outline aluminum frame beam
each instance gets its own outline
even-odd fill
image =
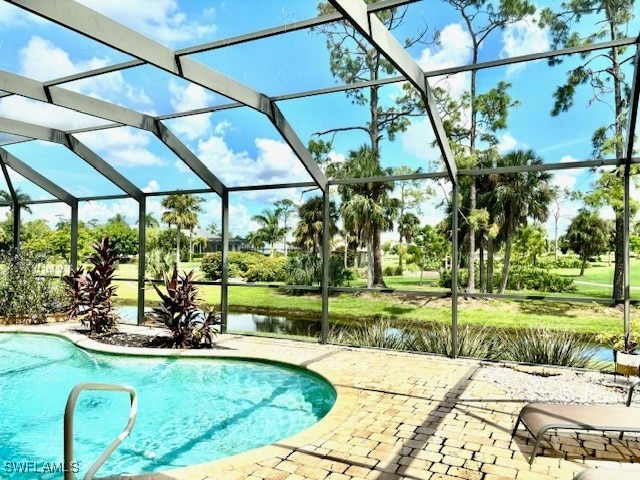
[[[368,12],[366,4],[361,0],[328,0],[359,32],[366,39],[393,64],[418,91],[421,95],[434,133],[452,182],[457,183],[457,168],[454,157],[449,145],[448,139],[433,96],[427,80],[423,71],[416,62],[389,31],[376,15]]]
[[[142,201],[144,197],[144,193],[137,187],[117,171],[103,159],[77,139],[63,131],[30,123],[4,118],[0,118],[0,131],[32,138],[63,145],[73,152],[89,164],[112,183],[130,196],[138,201]]]
[[[131,55],[152,65],[241,103],[266,115],[288,143],[313,179],[323,190],[327,188],[326,178],[315,162],[306,148],[288,124],[273,101],[267,96],[233,79],[190,58],[178,56],[175,51],[73,0],[56,0],[52,2],[44,2],[36,0],[6,0],[9,2],[33,13],[125,53]]]
[[[112,127],[124,125],[147,131],[153,134],[181,159],[196,175],[217,193],[221,195],[225,188],[223,184],[190,149],[185,146],[167,127],[155,118],[121,106],[56,86],[47,86],[41,82],[5,71],[0,70],[0,88],[21,96],[65,108],[120,124]]]
[[[12,154],[4,149],[0,147],[0,160],[14,171],[30,181],[40,188],[46,191],[60,201],[70,206],[78,202],[77,198],[41,174]]]

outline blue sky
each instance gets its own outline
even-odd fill
[[[501,151],[531,147],[549,163],[589,159],[591,132],[612,113],[607,105],[591,101],[591,91],[581,88],[572,111],[551,119],[552,92],[562,81],[565,71],[579,59],[568,59],[561,67],[549,67],[544,61],[480,71],[477,78],[481,92],[502,80],[512,82],[511,95],[522,103],[511,112],[508,128],[499,133]],[[85,4],[173,49],[220,40],[255,30],[287,24],[315,16],[316,0],[208,1],[140,0],[81,0]],[[228,186],[309,181],[310,177],[268,119],[247,107],[166,121],[166,125]],[[192,58],[270,96],[333,86],[338,82],[331,76],[324,38],[316,32],[298,31],[268,39],[197,54]],[[0,0],[0,69],[44,81],[129,60],[129,56],[28,14]],[[146,114],[161,115],[228,103],[224,97],[147,65],[67,84],[62,87],[116,103]],[[76,135],[143,191],[204,188],[205,184],[153,135],[127,126]],[[469,36],[459,18],[444,4],[423,1],[410,5],[404,26],[396,32],[400,42],[426,25],[441,32],[439,44],[416,44],[409,52],[425,71],[469,63]],[[9,145],[6,149],[76,196],[121,193],[63,147],[40,142]],[[343,92],[329,95],[283,101],[278,104],[304,144],[317,132],[360,124],[367,120],[367,108],[352,105]],[[392,142],[382,141],[382,165],[415,167],[442,169],[436,150],[430,146],[431,133],[425,118],[415,118],[409,129]],[[533,17],[494,33],[479,54],[482,61],[548,50],[549,34],[538,27]],[[0,115],[62,129],[80,128],[97,124],[91,117],[15,96],[0,99]],[[250,218],[284,197],[299,203],[302,198],[301,188],[232,194],[230,222],[231,233],[241,235],[257,227]],[[82,203],[80,218],[104,220],[117,213],[124,214],[132,226],[137,221],[137,206],[132,200]],[[587,170],[554,172],[554,182],[567,188],[587,189],[595,177]],[[368,140],[362,133],[352,132],[337,135],[332,156],[339,159]],[[202,227],[219,222],[220,202],[213,193],[206,196],[205,211],[199,219]],[[431,80],[458,97],[468,86],[469,74]],[[65,205],[35,205],[33,217],[44,217],[54,224],[58,215],[70,215]],[[444,215],[433,206],[442,201],[442,192],[423,208],[422,220],[433,224]],[[13,174],[16,185],[35,199],[51,198],[48,194]],[[391,102],[399,91],[399,85],[390,85],[381,90],[385,102]],[[159,218],[162,211],[159,196],[148,200],[148,211]],[[565,204],[562,213],[564,227],[578,205]],[[630,32],[637,32],[637,20]]]

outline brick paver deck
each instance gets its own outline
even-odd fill
[[[295,436],[272,445],[229,458],[187,468],[143,476],[147,479],[250,480],[341,480],[360,479],[375,480],[410,479],[427,480],[572,479],[575,473],[587,467],[632,469],[640,467],[640,437],[630,434],[620,441],[615,434],[563,433],[551,436],[532,467],[526,462],[533,442],[523,429],[512,439],[511,433],[516,416],[524,401],[475,376],[482,363],[476,360],[450,359],[437,356],[323,345],[257,337],[224,335],[217,338],[227,349],[214,351],[216,356],[235,357],[254,357],[287,362],[307,368],[324,376],[334,385],[338,393],[338,401],[332,411],[316,425]],[[66,324],[38,327],[14,327],[10,329],[62,332],[84,348],[115,351],[119,348],[96,343],[76,333]],[[201,351],[171,352],[183,356],[212,354]],[[144,349],[135,349],[137,353],[145,353]]]

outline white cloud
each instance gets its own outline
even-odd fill
[[[74,62],[66,51],[58,47],[51,42],[35,35],[20,51],[20,70],[23,75],[42,81],[62,77],[80,72],[103,67],[109,64],[109,60],[105,58],[92,58],[88,60]],[[124,95],[130,105],[148,106],[153,103],[142,88],[132,86],[125,81],[122,72],[113,72],[107,74],[71,82],[64,87],[96,98],[116,100]]]
[[[560,163],[565,163],[578,162],[579,160],[574,157],[570,155],[566,155],[562,157],[561,156]]]
[[[501,136],[498,143],[497,148],[500,153],[503,154],[510,151],[514,149],[518,144],[517,140],[512,136],[507,133]]]
[[[566,189],[573,190],[576,184],[576,176],[571,174],[563,173],[554,173],[553,176],[552,183],[562,189]]]
[[[262,138],[254,139],[258,151],[255,160],[246,151],[234,152],[227,144],[222,136],[211,136],[206,140],[198,141],[197,154],[216,176],[228,185],[277,183],[296,180],[308,181],[308,174],[289,146],[282,141]]]
[[[401,143],[404,151],[421,159],[429,161],[434,161],[442,156],[438,146],[431,145],[435,139],[429,120],[425,118],[421,121],[415,121],[410,124],[406,131],[400,135]]]
[[[171,95],[170,102],[175,112],[182,112],[206,107],[212,104],[215,98],[214,94],[200,86],[194,84],[180,85],[175,80],[171,80],[168,87]],[[206,136],[211,130],[211,114],[204,114],[194,116],[174,119],[169,123],[176,134],[181,135],[189,141]],[[224,132],[226,122],[222,122],[216,126],[216,132]]]
[[[26,122],[36,123],[47,127],[68,130],[76,129],[98,125],[103,125],[108,122],[104,120],[63,108],[18,96],[14,95],[0,100],[0,117],[5,117]]]
[[[160,190],[160,186],[158,181],[154,180],[150,180],[146,186],[142,188],[142,191],[146,193],[152,193],[157,192]]]
[[[439,44],[433,48],[425,48],[421,53],[420,57],[417,61],[421,68],[427,72],[440,69],[467,64],[471,61],[472,49],[472,41],[468,32],[464,30],[462,26],[456,23],[448,25],[441,30]],[[433,86],[437,85],[448,91],[450,95],[457,97],[466,89],[466,85],[469,75],[465,73],[444,77],[435,77],[429,79],[429,83]]]
[[[84,142],[92,149],[98,153],[113,166],[133,167],[140,166],[166,166],[168,162],[154,154],[148,149],[150,141],[149,137],[141,132],[131,128],[118,128],[92,132],[81,133],[76,135],[80,140]]]
[[[550,45],[548,31],[539,27],[538,17],[530,15],[521,20],[505,27],[502,34],[503,46],[501,53],[502,58],[508,58],[546,51],[550,49]],[[507,72],[508,76],[525,68],[526,63],[520,63],[509,66]]]
[[[216,10],[209,8],[204,11],[204,19],[207,23],[201,23],[189,20],[185,12],[180,10],[178,2],[174,0],[113,0],[109,1],[99,0],[79,0],[85,5],[133,29],[162,43],[171,44],[189,41],[201,38],[210,38],[217,32],[217,27],[211,20]]]

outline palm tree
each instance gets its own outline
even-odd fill
[[[170,226],[175,225],[177,230],[176,251],[176,266],[178,266],[180,261],[180,245],[181,229],[186,228],[192,232],[194,228],[198,226],[198,213],[202,212],[201,205],[205,199],[188,194],[175,193],[164,198],[161,204],[165,210],[162,214],[162,221]]]
[[[590,256],[597,255],[605,251],[608,245],[609,235],[609,229],[606,221],[601,218],[597,212],[593,212],[583,209],[581,209],[576,217],[573,218],[569,226],[565,235],[565,239],[572,250],[579,255],[582,261],[581,268],[579,276],[584,275],[587,260]]]
[[[144,220],[146,228],[156,228],[160,226],[160,224],[158,220],[150,213],[149,213],[145,215],[145,220]],[[136,220],[136,225],[138,225],[140,220]]]
[[[343,219],[345,228],[356,234],[361,244],[367,245],[368,265],[368,287],[386,286],[382,275],[381,232],[392,228],[392,220],[397,210],[396,205],[389,196],[393,189],[393,182],[367,182],[357,184],[341,185],[337,188],[343,200],[340,209]],[[336,171],[336,176],[343,178],[362,178],[387,176],[392,174],[392,170],[381,168],[377,153],[368,146],[363,146],[356,150],[350,152],[348,158]]]
[[[249,232],[246,237],[249,244],[252,247],[256,250],[262,250],[264,246],[265,242],[257,232]]]
[[[0,199],[9,202],[9,210],[6,216],[6,227],[1,235],[5,237],[0,243],[6,243],[12,238],[13,234],[14,205],[11,193],[0,189]],[[20,188],[16,188],[14,191],[19,207],[28,213],[33,213],[28,204],[31,200],[31,196],[21,191]],[[13,245],[14,249],[18,247],[18,245]]]
[[[323,244],[323,198],[319,196],[314,196],[298,207],[298,213],[299,221],[294,231],[294,244],[303,251],[308,252],[315,256],[319,254]],[[336,224],[338,219],[337,209],[335,203],[331,201],[329,207],[329,229],[330,237],[333,237],[338,231]]]
[[[107,224],[116,224],[120,223],[122,224],[126,224],[126,218],[123,214],[119,213],[117,213],[117,214],[107,220]]]
[[[283,220],[283,242],[284,256],[287,257],[287,235],[290,229],[287,224],[290,214],[294,211],[295,205],[292,200],[288,199],[283,199],[276,202],[275,201],[276,213],[279,219],[281,216]]]
[[[253,216],[251,219],[260,225],[260,227],[256,233],[266,243],[270,244],[271,248],[270,255],[273,256],[274,254],[275,243],[284,237],[285,233],[284,229],[279,226],[279,215],[277,211],[264,210],[261,214]]]
[[[500,206],[502,213],[500,220],[500,234],[504,240],[505,245],[502,276],[499,293],[504,293],[507,284],[513,235],[518,226],[527,224],[528,217],[543,222],[548,218],[549,206],[553,198],[553,192],[550,182],[552,177],[550,173],[545,171],[524,171],[491,176],[495,186],[490,197],[494,206]],[[497,167],[516,166],[530,166],[543,164],[543,159],[535,154],[532,150],[515,150],[499,158],[497,163]]]
[[[406,245],[410,244],[412,240],[419,231],[420,221],[416,214],[410,212],[406,212],[399,218],[398,225],[398,231],[401,243],[402,243],[403,239]],[[401,245],[398,248],[399,264],[400,271],[403,267],[403,259],[405,247]]]
[[[32,201],[30,195],[25,193],[20,190],[20,188],[16,188],[14,191],[16,196],[17,202],[20,208],[24,209],[27,213],[33,213],[29,206],[28,203]],[[13,215],[13,207],[14,209],[13,199],[10,192],[4,190],[0,190],[0,199],[1,199],[9,203],[10,212],[9,215]]]

